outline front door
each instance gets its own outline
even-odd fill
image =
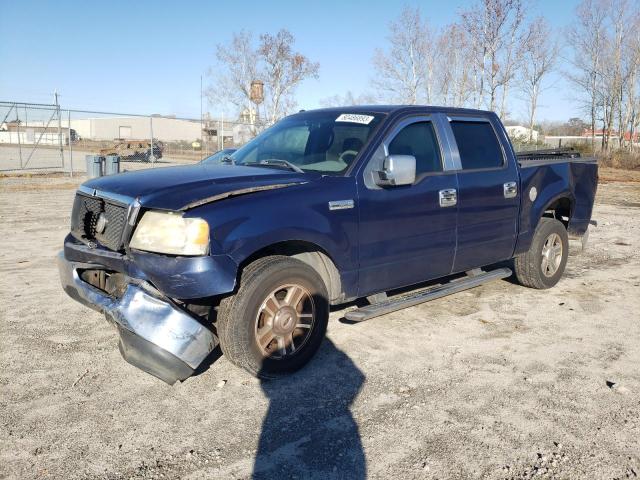
[[[358,189],[358,200],[360,216],[359,231],[359,297],[374,293],[417,283],[449,274],[453,265],[456,243],[456,233],[457,207],[454,201],[446,201],[441,205],[441,192],[456,190],[457,184],[456,173],[450,170],[448,150],[442,151],[438,127],[440,120],[435,116],[409,117],[399,123],[374,154],[363,172]],[[413,155],[416,159],[416,179],[413,185],[381,187],[374,183],[372,172],[382,168],[382,163],[387,155]]]

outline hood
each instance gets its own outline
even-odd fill
[[[186,166],[154,168],[96,178],[83,183],[85,187],[105,192],[139,199],[140,203],[145,207],[171,210],[181,210],[238,194],[245,194],[261,190],[284,187],[293,184],[305,183],[321,176],[313,173],[304,174],[272,168],[220,165],[197,164]]]

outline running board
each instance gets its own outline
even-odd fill
[[[373,304],[347,312],[344,317],[351,322],[361,322],[399,310],[410,307],[479,286],[494,280],[506,278],[512,275],[511,269],[507,268],[499,268],[488,272],[483,272],[476,270],[469,272],[467,276],[462,278],[453,280],[447,284],[439,285],[414,293],[405,294],[379,303]]]

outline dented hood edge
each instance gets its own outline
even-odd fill
[[[306,181],[297,181],[299,182],[294,182],[275,184],[258,186],[239,189],[221,193],[188,203],[179,209],[181,211],[185,211],[207,204],[228,198],[257,192],[278,189],[296,185],[301,185],[307,183]]]

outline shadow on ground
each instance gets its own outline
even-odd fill
[[[329,339],[325,339],[320,350],[311,363],[295,374],[276,380],[261,380],[261,388],[269,400],[269,406],[263,424],[254,466],[253,479],[288,478],[341,478],[358,479],[366,477],[366,464],[357,424],[351,414],[350,407],[366,378],[345,353],[336,348]]]

